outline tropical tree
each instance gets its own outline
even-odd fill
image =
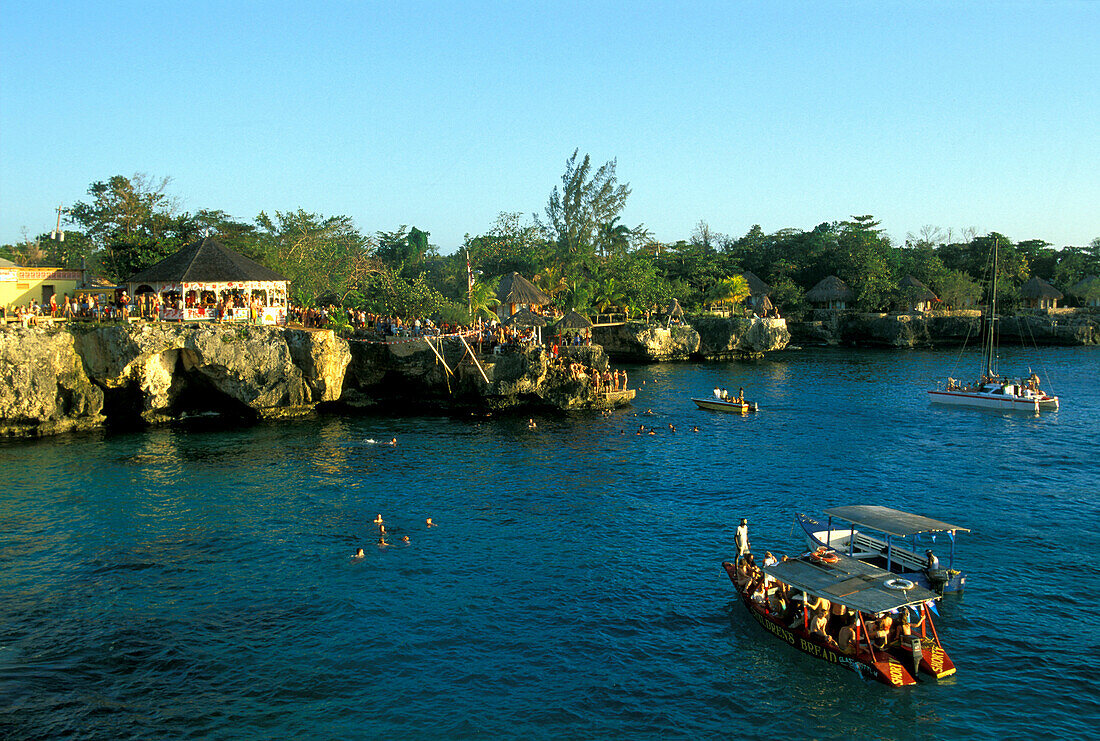
[[[597,242],[604,257],[613,254],[625,253],[629,247],[632,236],[632,230],[622,223],[617,223],[620,217],[616,216],[609,222],[599,224]]]
[[[199,225],[191,214],[179,213],[175,200],[165,193],[171,178],[154,179],[140,173],[128,178],[117,175],[108,180],[93,183],[88,191],[92,201],[76,203],[71,207],[68,220],[79,225],[99,255],[103,271],[110,280],[120,281],[166,257],[199,236]]]
[[[940,300],[949,307],[956,309],[973,304],[980,298],[982,291],[980,286],[966,272],[959,270],[947,272],[937,283],[933,284]]]
[[[475,319],[492,319],[496,317],[494,310],[500,303],[495,294],[497,281],[488,282],[475,281],[470,289],[469,298],[470,318]]]
[[[526,276],[532,275],[542,266],[549,262],[543,231],[536,223],[524,222],[522,212],[501,212],[493,226],[487,234],[473,237],[466,235],[463,249],[469,254],[472,265],[487,276],[503,276],[514,271]]]
[[[554,188],[545,211],[547,222],[543,227],[555,245],[559,259],[569,266],[593,256],[598,231],[601,224],[613,225],[623,208],[631,190],[628,184],[619,184],[616,175],[616,160],[604,163],[593,175],[590,156],[586,154],[582,161],[578,163],[579,148],[566,162],[566,169],[562,177],[562,189]]]
[[[561,264],[553,263],[546,266],[532,277],[533,282],[538,285],[540,289],[552,298],[563,292],[568,290],[568,283],[566,279],[566,270]]]
[[[723,278],[714,284],[706,293],[706,297],[712,304],[723,305],[732,313],[732,307],[738,304],[749,296],[750,290],[747,282],[742,275],[734,275]]]
[[[602,280],[596,283],[592,300],[595,306],[601,312],[605,312],[610,308],[614,306],[621,306],[627,302],[627,298],[623,292],[617,280],[613,276]]]

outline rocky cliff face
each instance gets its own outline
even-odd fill
[[[979,316],[930,316],[915,314],[834,314],[790,325],[794,343],[806,345],[839,345],[904,348],[960,345],[979,337],[981,320]],[[1003,317],[999,323],[1001,341],[1026,344],[1065,345],[1087,345],[1100,343],[1100,324],[1088,315],[1021,315]]]
[[[0,431],[15,435],[36,435],[90,427],[109,422],[165,422],[197,412],[210,411],[251,419],[297,415],[311,411],[318,403],[338,400],[350,355],[346,343],[329,332],[265,327],[139,323],[127,325],[75,325],[65,328],[13,329],[0,333],[0,345],[7,380],[0,389]]]
[[[630,399],[611,399],[596,394],[588,378],[574,378],[572,374],[550,363],[549,354],[543,349],[509,350],[500,354],[480,355],[476,364],[466,345],[456,338],[385,343],[374,341],[350,341],[351,360],[342,400],[347,406],[362,407],[384,404],[404,407],[502,409],[523,406],[537,406],[562,409],[600,408],[624,403]],[[566,363],[574,361],[602,370],[607,368],[607,360],[601,347],[577,347],[565,349]]]
[[[92,383],[85,371],[72,335],[54,330],[31,328],[11,328],[0,332],[0,435],[13,436],[46,435],[95,427],[103,423],[104,392]]]
[[[689,324],[666,326],[632,322],[619,325],[593,328],[593,340],[603,346],[610,356],[641,362],[648,362],[695,358],[708,360],[758,356],[766,352],[785,348],[790,338],[784,319],[692,317]]]

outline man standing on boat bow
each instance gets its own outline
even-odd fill
[[[740,557],[749,553],[749,548],[747,520],[743,518],[735,533],[735,542],[737,549],[737,556]]]

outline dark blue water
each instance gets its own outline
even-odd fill
[[[815,351],[746,364],[675,364],[630,368],[632,383],[644,382],[635,408],[613,415],[544,415],[530,432],[522,419],[322,418],[235,431],[160,430],[122,435],[88,435],[0,445],[0,736],[15,738],[786,738],[1055,738],[1092,736],[1100,715],[1094,676],[1100,653],[1098,634],[1100,355],[1090,349],[1055,349],[1007,358],[1034,367],[1063,399],[1063,410],[1038,417],[930,407],[921,391],[954,368],[954,353]],[[850,503],[880,503],[971,526],[960,547],[970,579],[965,597],[946,599],[937,626],[959,674],[943,683],[893,690],[798,654],[762,631],[736,601],[719,562],[730,556],[735,522],[748,516],[755,548],[791,553],[802,544],[792,528],[794,512]],[[697,411],[688,400],[717,386],[744,386],[763,411],[745,418]],[[395,545],[379,549],[373,518],[383,513]],[[632,434],[641,423],[663,427],[655,437]],[[372,443],[398,436],[397,448]]]

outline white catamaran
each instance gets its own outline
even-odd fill
[[[977,381],[968,385],[961,385],[954,379],[949,378],[944,386],[927,392],[931,403],[984,408],[1005,411],[1018,411],[1033,412],[1057,410],[1059,406],[1059,397],[1050,395],[1040,389],[1040,379],[1033,371],[1027,378],[1012,380],[1005,376],[1000,375],[996,366],[995,350],[997,331],[996,301],[998,244],[995,239],[989,309],[983,346],[983,363],[981,375]]]

